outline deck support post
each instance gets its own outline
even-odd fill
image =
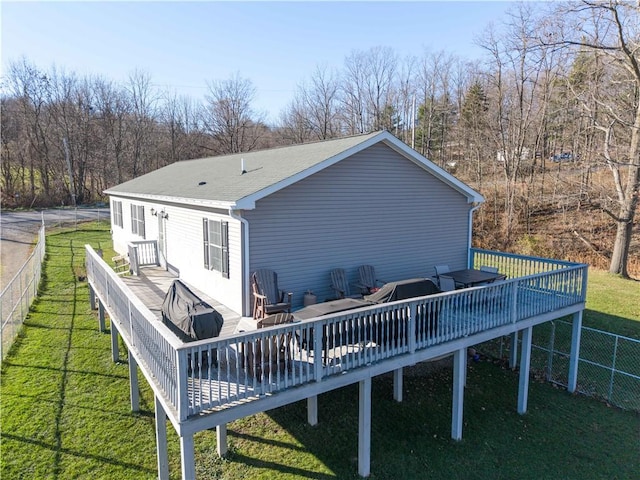
[[[118,337],[118,333],[117,329],[112,321],[110,325],[111,342],[112,358],[114,363],[119,361],[119,352]]]
[[[307,420],[310,426],[314,426],[318,424],[318,399],[317,395],[315,395],[307,398]]]
[[[190,480],[196,478],[195,471],[194,444],[193,434],[188,434],[180,437],[181,463],[182,480]]]
[[[227,438],[227,424],[216,425],[216,427],[217,452],[220,457],[224,457],[228,451]]]
[[[359,400],[358,445],[358,472],[361,477],[368,477],[370,474],[370,454],[371,432],[371,394],[372,380],[370,376],[359,382]]]
[[[571,347],[568,380],[568,391],[571,393],[575,393],[577,386],[577,382],[579,359],[583,310],[573,314]]]
[[[520,366],[519,386],[518,397],[518,414],[525,414],[527,410],[530,366],[532,338],[532,327],[528,327],[523,330],[522,339],[522,348]]]
[[[94,310],[96,309],[96,298],[97,298],[94,290],[92,286],[89,283],[89,293],[90,307],[93,311]]]
[[[155,423],[156,431],[157,453],[158,479],[161,480],[169,480],[168,450],[167,445],[167,430],[166,423],[167,417],[163,407],[157,396],[154,395],[155,403]]]
[[[516,331],[511,334],[510,339],[510,347],[509,364],[509,368],[514,369],[517,367],[518,343],[518,331]]]
[[[130,382],[130,391],[131,409],[133,412],[137,412],[140,410],[139,405],[139,387],[137,367],[137,363],[134,357],[129,350],[128,355],[129,374]]]
[[[393,395],[394,399],[398,402],[402,402],[403,398],[403,367],[396,369],[393,373]]]
[[[104,332],[105,330],[105,310],[104,306],[102,302],[98,300],[98,320],[99,332]]]
[[[467,360],[467,349],[463,348],[453,352],[453,389],[452,412],[452,418],[451,431],[452,439],[457,440],[462,440],[463,414],[464,390],[465,373]]]

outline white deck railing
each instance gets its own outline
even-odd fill
[[[370,366],[387,360],[559,310],[585,301],[587,266],[490,252],[473,252],[474,257],[488,264],[500,263],[509,272],[537,272],[490,285],[357,309],[305,321],[189,343],[182,343],[143,305],[138,301],[115,273],[87,245],[87,273],[90,284],[105,305],[129,347],[135,348],[148,381],[156,382],[181,421],[208,410],[224,409],[239,403],[341,374],[346,371]]]
[[[135,275],[139,275],[139,268],[143,266],[156,265],[160,265],[159,260],[157,242],[156,240],[145,240],[141,241],[134,241],[127,244],[130,265],[130,269]]]

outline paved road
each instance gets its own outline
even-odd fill
[[[63,225],[72,226],[77,222],[109,218],[109,212],[107,208],[69,208],[65,209],[53,209],[38,211],[34,210],[28,211],[4,211],[0,213],[0,292],[18,271],[30,254],[37,240],[37,233],[43,220],[47,229]]]

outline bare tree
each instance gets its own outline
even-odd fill
[[[342,77],[341,90],[343,120],[347,128],[347,133],[351,135],[366,133],[369,127],[369,120],[366,107],[366,85],[368,74],[366,53],[362,52],[353,52],[350,56],[345,59],[345,70]]]
[[[100,181],[100,189],[123,182],[126,177],[126,154],[130,137],[132,114],[132,107],[129,100],[129,96],[125,90],[118,87],[108,80],[103,78],[96,78],[93,82],[93,87],[95,91],[95,107],[98,113],[97,122],[100,128],[102,141],[103,157],[99,163],[101,172]]]
[[[282,137],[286,143],[298,144],[310,141],[313,137],[313,131],[314,129],[309,117],[303,95],[298,91],[290,102],[280,114],[279,129]]]
[[[206,129],[218,143],[219,153],[236,153],[249,151],[255,148],[258,144],[262,130],[261,124],[263,120],[251,107],[256,94],[256,90],[251,81],[240,77],[239,73],[226,80],[209,82],[208,88],[205,123]]]
[[[628,278],[627,264],[638,203],[640,179],[640,4],[613,0],[602,2],[584,1],[567,6],[559,6],[551,12],[551,19],[561,19],[563,23],[548,21],[553,27],[537,38],[541,45],[560,46],[570,49],[578,49],[578,53],[587,51],[592,53],[593,63],[602,74],[589,76],[590,88],[576,88],[575,82],[570,85],[583,110],[589,117],[592,125],[600,134],[600,155],[612,175],[614,186],[612,209],[605,206],[604,210],[617,225],[609,271]]]
[[[490,110],[492,114],[491,127],[489,131],[493,133],[493,141],[496,152],[496,161],[502,166],[505,194],[503,233],[505,241],[509,243],[520,209],[526,206],[528,196],[520,193],[520,183],[524,174],[535,163],[536,141],[539,121],[544,115],[545,102],[541,101],[542,86],[547,75],[546,64],[546,50],[538,48],[528,40],[537,29],[538,21],[530,4],[519,4],[514,11],[510,13],[510,20],[504,32],[499,37],[491,27],[479,44],[490,54],[492,70],[488,75]]]
[[[151,78],[149,74],[139,70],[136,70],[129,75],[127,86],[131,108],[131,165],[133,178],[162,166],[158,162],[158,156],[153,154],[153,141],[155,134],[155,121],[158,98],[158,93],[152,89]],[[151,161],[155,157],[156,165],[151,165]]]

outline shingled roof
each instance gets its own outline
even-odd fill
[[[108,189],[104,193],[111,195],[190,204],[205,204],[213,207],[254,209],[255,201],[296,182],[377,143],[382,142],[417,163],[468,197],[470,202],[482,202],[482,196],[443,170],[433,164],[386,131],[368,134],[252,152],[182,161],[177,162]]]

